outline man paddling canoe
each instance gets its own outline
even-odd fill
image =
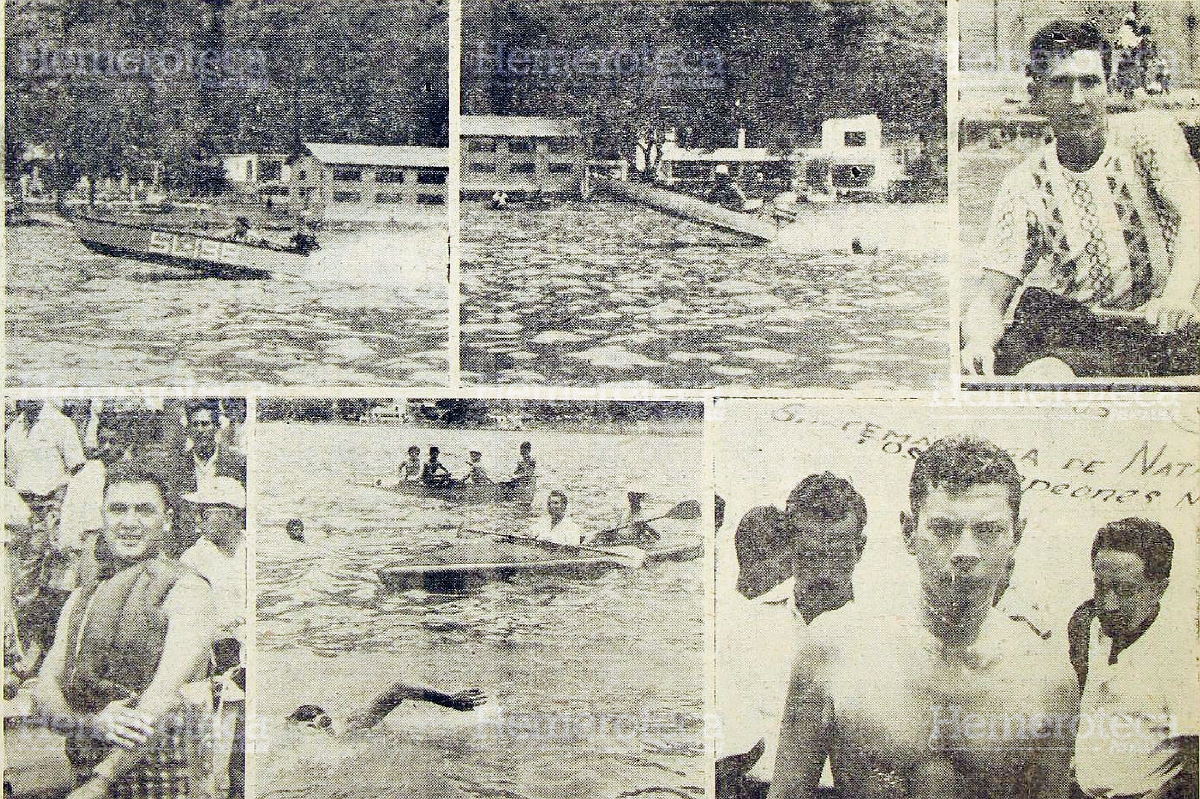
[[[583,542],[583,532],[574,521],[567,517],[568,500],[566,494],[560,490],[550,491],[547,502],[547,516],[540,519],[528,533],[530,538],[566,545],[577,546]]]

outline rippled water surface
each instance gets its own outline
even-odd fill
[[[513,433],[372,427],[265,424],[259,426],[257,571],[258,713],[269,749],[259,762],[259,795],[339,797],[447,796],[531,798],[703,795],[703,560],[665,564],[586,579],[550,576],[494,582],[454,596],[381,588],[375,571],[471,528],[522,533],[533,520],[530,509],[507,505],[461,506],[392,494],[354,483],[392,470],[408,444],[438,444],[452,465],[471,448],[481,448],[494,474],[515,464],[519,442],[530,439],[539,463],[539,491],[533,507],[542,513],[549,488],[564,487],[571,499],[571,513],[586,531],[609,523],[627,488],[636,483],[650,493],[650,506],[664,511],[678,501],[699,496],[701,444],[698,437],[644,435],[636,437],[539,431]],[[339,738],[289,728],[281,720],[301,703],[319,703],[336,718],[368,702],[375,691],[399,678],[448,690],[479,686],[491,697],[487,712],[459,713],[426,704],[404,704],[376,729]],[[303,545],[287,540],[282,527],[292,517],[304,519],[311,542]]]
[[[567,203],[538,211],[490,211],[478,205],[464,204],[461,323],[463,380],[481,383],[537,383],[587,385],[637,382],[664,387],[756,386],[866,388],[925,388],[945,383],[949,355],[945,249],[880,249],[876,255],[837,254],[800,241],[797,248],[751,244],[687,221],[615,202]],[[920,236],[925,242],[945,234],[942,207],[859,206],[810,210],[812,230],[831,242],[846,238],[844,216],[854,216],[866,242],[882,227],[893,242]],[[927,230],[904,221],[930,217]]]
[[[8,385],[189,385],[198,382],[288,384],[445,385],[447,365],[447,308],[445,232],[437,227],[407,231],[331,232],[321,235],[323,249],[305,261],[302,273],[257,280],[197,278],[182,269],[96,254],[84,248],[70,227],[26,226],[8,229],[6,238]]]

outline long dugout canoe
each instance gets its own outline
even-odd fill
[[[769,219],[753,213],[734,211],[689,195],[645,184],[616,180],[602,176],[592,176],[597,186],[619,199],[644,204],[672,215],[738,233],[765,242],[775,241],[780,228]]]

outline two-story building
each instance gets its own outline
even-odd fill
[[[883,139],[881,119],[873,113],[853,117],[828,119],[822,123],[819,147],[796,147],[786,153],[773,152],[764,147],[746,147],[746,131],[739,128],[735,146],[710,149],[692,149],[678,146],[673,131],[669,131],[662,146],[658,170],[660,180],[670,186],[685,190],[711,185],[718,166],[724,167],[746,190],[771,194],[801,183],[806,185],[812,198],[822,194],[829,198],[863,196],[886,196],[906,179],[906,165],[919,151],[919,142],[887,143]]]
[[[461,117],[461,191],[464,197],[490,195],[497,190],[523,194],[540,193],[551,196],[577,195],[583,174],[585,157],[580,122],[575,119],[558,119],[527,116],[472,115]]]

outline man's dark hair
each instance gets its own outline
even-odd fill
[[[854,514],[860,535],[865,526],[867,518],[867,511],[864,499],[849,481],[838,477],[828,471],[823,473],[810,475],[802,480],[790,493],[787,499],[786,508],[789,516],[797,513],[815,516],[827,521],[834,522],[843,520],[850,514]]]
[[[564,491],[555,489],[549,492],[548,499],[556,496],[561,498],[565,502],[569,503],[567,496]]]
[[[918,457],[910,479],[909,494],[912,513],[918,517],[923,502],[933,490],[942,489],[952,497],[978,485],[999,484],[1006,488],[1008,502],[1015,522],[1019,514],[1022,491],[1021,477],[1011,457],[1004,451],[991,442],[974,436],[959,436],[940,439],[935,442]]]
[[[410,454],[416,453],[419,454],[421,450],[419,446],[414,445],[407,448],[407,453]]]
[[[131,463],[129,464],[116,464],[106,469],[105,476],[104,490],[105,494],[110,486],[121,483],[151,483],[157,487],[165,508],[171,509],[175,508],[174,494],[165,479],[155,471],[142,464]]]
[[[1125,552],[1136,555],[1143,561],[1145,578],[1159,583],[1169,578],[1172,564],[1174,544],[1172,535],[1160,524],[1137,516],[1108,523],[1097,532],[1090,552],[1093,563],[1098,552],[1103,549]]]
[[[521,451],[528,450],[532,450],[532,445],[530,441],[525,441],[520,444],[519,450]]]
[[[1065,58],[1080,50],[1093,50],[1100,53],[1105,79],[1109,77],[1111,71],[1110,44],[1097,27],[1089,22],[1060,20],[1055,20],[1044,27],[1035,34],[1030,43],[1030,62],[1026,71],[1028,77],[1039,80],[1048,72],[1054,58]]]
[[[322,716],[328,716],[327,712],[319,706],[311,704],[305,704],[298,707],[287,719],[289,721],[303,723],[311,722]]]
[[[214,423],[220,416],[219,403],[212,400],[198,400],[188,403],[185,409],[186,413],[186,418],[189,424],[194,414],[200,411],[206,410],[212,413]]]

